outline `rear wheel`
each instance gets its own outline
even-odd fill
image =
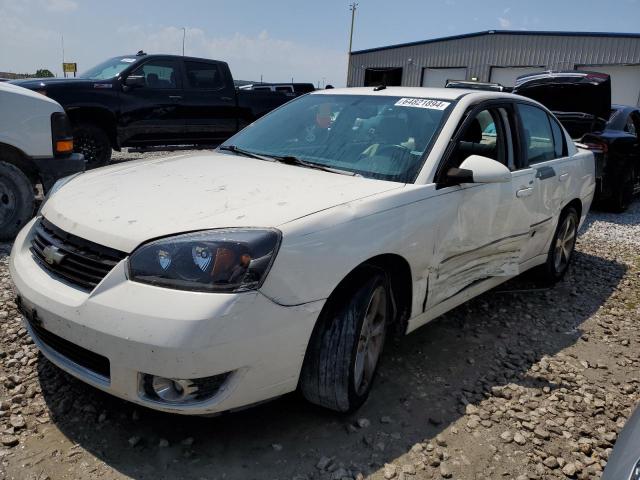
[[[0,161],[0,241],[6,241],[11,240],[28,221],[33,216],[35,204],[35,200],[34,189],[28,177],[18,168],[14,165],[6,162]]]
[[[86,168],[89,169],[100,167],[108,164],[111,158],[112,151],[110,139],[107,134],[102,128],[90,123],[80,123],[74,126],[74,150],[84,155],[86,162]]]
[[[617,213],[622,213],[628,209],[633,199],[634,189],[634,184],[631,171],[626,175],[616,191],[611,201],[611,210]]]
[[[376,373],[379,360],[383,350],[391,310],[389,291],[386,277],[380,273],[375,272],[370,275],[361,277],[354,287],[330,299],[320,318],[309,345],[302,370],[300,387],[305,398],[312,403],[341,412],[353,411],[363,404],[368,396]]]
[[[549,250],[546,263],[537,268],[538,278],[542,283],[549,284],[555,283],[562,279],[566,273],[573,256],[577,236],[577,232],[579,221],[579,216],[575,208],[569,207],[564,210],[561,216]]]

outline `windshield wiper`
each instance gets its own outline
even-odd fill
[[[251,158],[268,161],[274,161],[274,159],[269,156],[266,156],[243,149],[238,147],[234,145],[223,145],[219,147],[219,150],[228,151],[241,155]]]
[[[335,168],[312,162],[306,161],[294,156],[288,155],[281,156],[277,155],[270,155],[268,156],[281,163],[309,168],[338,174],[361,177],[361,175],[351,171],[339,169]]]
[[[330,167],[316,163],[306,161],[294,156],[288,155],[282,155],[262,154],[243,149],[234,145],[223,145],[218,148],[224,151],[228,151],[251,158],[269,161],[274,161],[285,164],[299,166],[344,175],[361,177],[361,175],[350,171]]]

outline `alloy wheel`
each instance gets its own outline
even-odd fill
[[[575,245],[576,233],[576,221],[573,215],[567,215],[560,228],[557,236],[554,251],[554,267],[557,273],[563,272],[567,267]]]
[[[386,289],[382,286],[378,286],[373,292],[370,298],[360,332],[357,345],[354,372],[354,389],[359,396],[365,392],[373,379],[377,364],[383,349],[386,331],[387,315],[387,296]]]

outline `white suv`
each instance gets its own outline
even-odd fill
[[[592,153],[577,149],[553,115],[538,103],[515,95],[471,90],[379,87],[320,91],[298,98],[257,121],[215,151],[140,161],[94,170],[57,183],[38,216],[17,237],[9,265],[29,331],[43,354],[59,367],[102,390],[151,408],[186,414],[210,414],[253,404],[300,388],[307,400],[341,412],[356,409],[368,396],[386,337],[411,331],[469,299],[535,266],[550,282],[561,278],[569,265],[578,227],[588,212],[594,191],[594,161]]]

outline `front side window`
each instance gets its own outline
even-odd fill
[[[299,98],[272,112],[234,136],[225,143],[256,153],[269,156],[291,156],[324,166],[353,172],[366,177],[406,183],[414,181],[421,168],[425,153],[429,148],[453,103],[436,99],[406,98],[392,96],[311,94]]]
[[[556,158],[556,149],[548,115],[545,111],[535,106],[523,104],[516,104],[521,118],[522,127],[524,132],[524,140],[527,159],[529,165],[546,161]]]
[[[177,74],[175,64],[170,61],[157,60],[148,62],[133,71],[131,75],[138,76],[143,76],[145,79],[145,87],[153,89],[173,89],[177,88]]]
[[[485,109],[476,114],[471,120],[467,121],[453,151],[451,159],[447,164],[447,168],[456,168],[460,166],[465,159],[472,155],[477,155],[493,159],[508,166],[508,162],[506,146],[503,131],[501,127],[501,119],[498,110],[490,109]]]
[[[217,89],[225,87],[218,65],[206,63],[187,61],[185,65],[187,80],[189,87],[193,89]]]

